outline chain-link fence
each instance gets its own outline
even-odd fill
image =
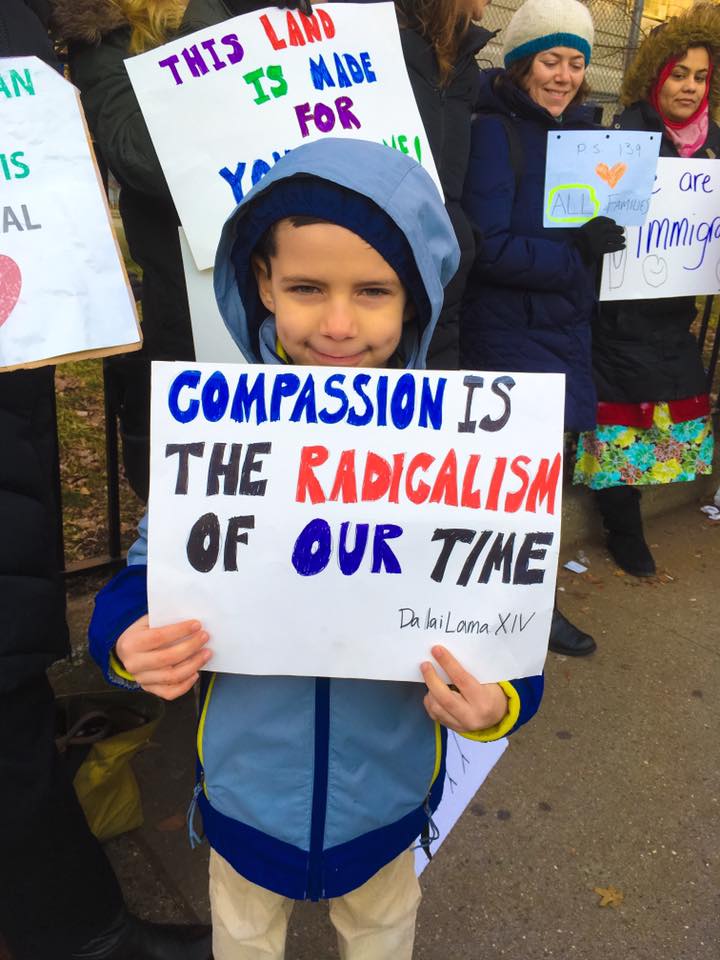
[[[588,74],[593,99],[604,107],[605,122],[609,122],[617,109],[620,90],[625,70],[639,44],[648,31],[659,22],[679,13],[693,5],[694,0],[610,0],[584,0],[592,15],[596,31],[592,62]],[[500,35],[481,53],[481,58],[497,66],[502,64],[502,33],[516,9],[522,4],[523,0],[493,0],[486,13],[482,24],[491,30],[501,30]]]

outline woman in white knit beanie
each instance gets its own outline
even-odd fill
[[[477,253],[467,288],[461,319],[461,367],[474,369],[564,373],[566,378],[565,427],[572,432],[594,427],[596,411],[591,359],[591,323],[597,309],[596,274],[604,254],[624,247],[623,231],[611,220],[599,217],[578,229],[545,229],[542,222],[548,134],[559,129],[591,129],[595,127],[581,106],[588,90],[584,78],[592,53],[594,30],[588,8],[577,0],[527,0],[514,15],[504,35],[505,69],[487,71],[473,130],[471,156],[462,204],[476,231]],[[596,649],[592,637],[572,625],[556,609],[549,644],[553,651],[580,657]]]
[[[581,52],[589,64],[594,40],[594,27],[590,13],[586,5],[578,0],[527,0],[524,4],[516,10],[504,34],[504,57],[506,67],[515,60],[558,46],[571,47]]]
[[[503,53],[505,66],[513,79],[518,79],[533,99],[554,116],[561,116],[565,109],[574,101],[583,99],[586,93],[585,72],[590,62],[594,37],[594,28],[588,8],[578,0],[527,0],[513,16],[504,35]],[[558,66],[562,70],[567,67],[565,76],[558,71]]]

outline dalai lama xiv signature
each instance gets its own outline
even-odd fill
[[[536,616],[536,612],[528,613],[498,613],[495,619],[488,620],[462,619],[456,617],[452,610],[438,612],[429,607],[419,612],[411,607],[398,608],[400,619],[400,629],[411,628],[428,631],[434,631],[449,634],[484,634],[493,636],[519,634],[527,628]]]

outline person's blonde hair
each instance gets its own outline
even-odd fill
[[[469,27],[471,19],[462,0],[396,0],[396,5],[406,26],[417,28],[433,48],[438,64],[441,82],[446,84],[454,66],[461,39]]]
[[[138,53],[158,46],[164,43],[172,32],[178,28],[184,15],[188,0],[113,0],[114,4],[120,9],[132,29],[130,48],[132,53]]]

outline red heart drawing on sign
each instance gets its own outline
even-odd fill
[[[627,165],[623,163],[617,163],[610,169],[606,163],[601,163],[596,166],[596,173],[601,179],[608,183],[611,188],[614,188],[623,177],[627,171]]]
[[[6,255],[0,255],[0,327],[4,324],[16,305],[19,298],[22,286],[22,278],[20,269],[16,262]]]

